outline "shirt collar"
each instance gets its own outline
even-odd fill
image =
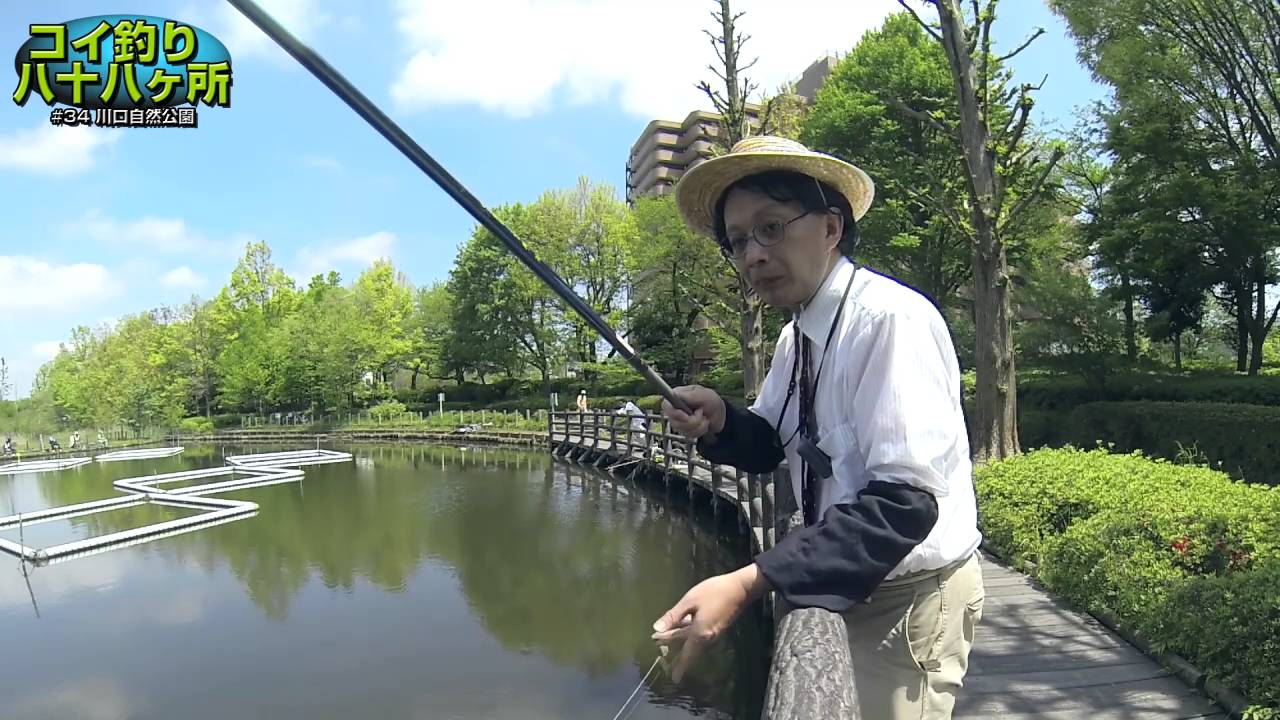
[[[853,263],[842,255],[828,274],[814,296],[798,315],[800,329],[807,337],[820,345],[824,342],[847,285],[856,269]]]

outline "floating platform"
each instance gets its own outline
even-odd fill
[[[353,457],[351,453],[340,452],[331,450],[317,449],[313,450],[290,451],[226,456],[224,461],[233,466],[251,468],[290,467],[352,461]]]
[[[43,548],[35,548],[0,537],[0,549],[40,566],[128,546],[256,515],[259,506],[254,502],[207,497],[221,493],[301,480],[305,475],[299,466],[351,461],[353,454],[327,450],[317,449],[229,456],[222,466],[123,479],[112,483],[115,489],[126,494],[113,498],[14,515],[0,518],[0,531],[149,503],[204,511],[195,515]],[[14,463],[0,467],[0,473],[11,474],[62,469],[92,462],[92,457]],[[98,456],[100,462],[173,456],[183,451],[182,446],[118,451]],[[203,479],[209,481],[165,490],[164,485]]]
[[[170,447],[148,448],[112,451],[95,456],[94,460],[98,462],[109,462],[148,459],[168,457],[180,454],[184,451],[184,447],[180,446]]]
[[[305,476],[302,470],[279,467],[251,467],[222,466],[197,470],[183,471],[119,480],[112,484],[117,490],[128,493],[153,496],[201,496],[301,480]],[[160,486],[180,482],[211,478],[227,478],[205,483],[167,490]]]
[[[72,458],[52,459],[29,461],[23,461],[0,465],[0,475],[11,475],[54,471],[77,467],[92,462],[92,457],[73,457]]]
[[[251,516],[257,512],[258,505],[251,502],[204,498],[189,498],[165,494],[145,495],[130,495],[0,518],[0,530],[28,527],[42,523],[151,503],[176,507],[202,509],[199,514],[43,548],[31,547],[0,537],[0,548],[37,565],[46,565],[50,563],[186,532]]]

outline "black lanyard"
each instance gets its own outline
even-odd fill
[[[792,373],[783,407],[779,414],[775,429],[779,436],[782,420],[796,389],[798,377],[801,385],[800,404],[796,429],[782,445],[786,448],[799,432],[805,437],[813,437],[816,433],[816,412],[814,408],[814,400],[830,344],[840,320],[857,270],[855,265],[828,331],[811,392],[809,388],[808,375],[810,363],[809,342],[800,329],[798,315],[793,318],[795,356]],[[816,519],[816,493],[810,478],[810,469],[802,457],[801,466],[803,512],[806,524],[812,524]]]

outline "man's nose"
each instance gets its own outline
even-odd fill
[[[749,266],[766,260],[769,256],[771,249],[763,246],[754,239],[749,239],[746,244],[742,260],[744,266]]]

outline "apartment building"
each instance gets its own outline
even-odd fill
[[[646,126],[631,149],[627,165],[626,199],[629,204],[646,194],[665,194],[671,190],[684,172],[712,156],[714,142],[718,133],[720,116],[713,112],[694,110],[681,121],[655,119]],[[836,58],[829,55],[812,63],[802,74],[796,84],[796,93],[810,103],[836,64]],[[761,106],[748,103],[747,108],[748,122],[757,128]]]

